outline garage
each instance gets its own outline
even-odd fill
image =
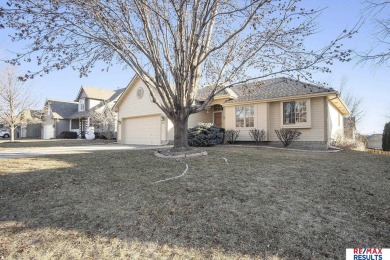
[[[122,125],[122,142],[126,144],[136,144],[157,145],[161,145],[161,117],[155,115],[153,116],[138,117],[132,118],[127,118],[123,120]]]
[[[55,138],[54,134],[54,130],[53,125],[54,124],[53,120],[48,120],[44,122],[43,127],[43,134],[42,138],[44,139],[48,139]]]

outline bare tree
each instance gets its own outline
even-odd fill
[[[95,132],[99,132],[99,133],[104,135],[106,138],[110,140],[114,138],[115,130],[115,123],[117,119],[115,113],[112,108],[107,104],[103,106],[98,110],[93,111],[91,115],[91,123],[93,127],[94,125],[95,131]]]
[[[348,117],[354,118],[355,123],[357,124],[361,121],[364,116],[365,109],[364,104],[364,99],[363,97],[358,95],[347,87],[348,80],[345,76],[341,79],[339,91],[342,98],[349,109],[350,110],[350,114]]]
[[[28,119],[26,118],[25,114],[26,110],[37,104],[36,100],[33,96],[29,88],[18,79],[15,74],[13,69],[9,67],[0,72],[0,118],[10,129],[10,141],[13,142],[14,140],[14,131],[15,127],[22,123],[26,123]]]
[[[373,22],[375,29],[373,32],[373,40],[374,38],[373,47],[369,50],[358,54],[360,58],[359,61],[360,63],[364,62],[368,62],[376,67],[385,66],[385,67],[389,66],[390,56],[390,1],[380,0],[365,0],[364,14],[368,17],[368,20]]]
[[[345,30],[319,50],[305,49],[304,42],[306,38],[316,33],[316,19],[322,10],[306,10],[300,0],[140,0],[118,0],[114,1],[94,0],[14,0],[2,5],[0,12],[0,26],[15,29],[17,33],[11,36],[14,41],[29,40],[28,51],[9,61],[14,64],[35,59],[42,68],[39,72],[27,74],[24,78],[28,78],[54,70],[59,70],[69,66],[79,70],[81,76],[87,75],[93,67],[104,62],[109,66],[117,62],[124,64],[134,70],[147,87],[154,102],[174,124],[174,151],[188,150],[187,131],[188,119],[191,114],[204,110],[211,102],[214,96],[226,88],[252,80],[279,75],[310,77],[313,70],[328,72],[333,60],[349,61],[350,51],[342,51],[340,41],[351,36],[356,28],[349,31]],[[202,104],[195,103],[196,92],[201,84],[210,84],[214,87]]]

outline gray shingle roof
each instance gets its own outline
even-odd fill
[[[319,93],[334,92],[334,90],[295,80],[283,77],[277,78],[258,81],[237,85],[231,88],[230,89],[236,93],[238,97],[235,99],[228,101],[228,103],[234,103],[239,102],[259,100],[279,98],[309,94]],[[197,97],[197,99],[204,99],[211,91],[212,87],[211,86],[199,90]],[[219,94],[218,96],[223,94]]]
[[[376,142],[382,142],[382,136],[384,135],[380,134],[373,134],[367,137],[367,141]]]
[[[91,114],[92,114],[90,110],[88,111],[78,111],[68,117],[71,119],[85,118],[91,116]]]
[[[48,99],[47,101],[50,102],[51,106],[51,109],[53,114],[53,118],[62,119],[66,119],[70,117],[73,114],[78,111],[78,103],[76,102],[63,101],[59,100]]]
[[[215,86],[216,85],[208,85],[210,86],[206,86],[198,90],[196,97],[197,100],[202,100],[206,99]],[[229,93],[225,90],[224,90],[220,92],[222,93],[217,94],[217,96],[225,95]]]

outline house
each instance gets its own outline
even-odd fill
[[[213,123],[227,130],[241,130],[237,141],[252,141],[248,132],[252,129],[262,129],[266,131],[266,141],[279,142],[274,130],[285,128],[299,130],[302,134],[298,142],[322,145],[329,145],[338,135],[343,134],[343,117],[349,114],[348,108],[340,98],[337,91],[322,87],[283,77],[238,85],[228,89],[217,95],[207,109],[201,112],[194,114],[189,117],[188,127],[192,127],[201,122],[206,123]],[[114,108],[118,113],[118,142],[126,144],[144,144],[155,145],[166,144],[173,140],[173,124],[159,108],[152,102],[146,87],[138,77],[134,77],[118,100]],[[196,102],[204,102],[213,87],[209,86],[199,90],[196,97]]]
[[[78,105],[78,108],[75,113],[70,116],[71,122],[71,127],[70,131],[74,131],[79,133],[79,134],[83,135],[87,128],[87,127],[91,126],[91,118],[95,112],[99,113],[103,112],[105,107],[112,108],[115,103],[124,89],[119,89],[114,91],[95,88],[86,86],[82,86],[80,89],[75,101]],[[116,129],[116,126],[113,127]]]
[[[114,91],[101,89],[85,86],[81,86],[75,101],[68,101],[49,99],[45,102],[45,111],[46,111],[43,122],[43,132],[42,137],[43,139],[58,138],[61,132],[66,131],[71,131],[76,132],[82,137],[86,130],[91,124],[91,118],[95,112],[100,113],[107,108],[112,108],[118,98],[125,89],[119,89]],[[116,124],[113,129],[116,130]]]
[[[382,148],[382,139],[383,135],[381,134],[373,134],[369,136],[367,136],[367,148],[372,149],[376,149],[381,150]]]
[[[41,138],[42,132],[42,127],[41,123],[43,110],[29,110],[27,109],[22,111],[21,116],[21,123],[18,130],[21,138]]]
[[[78,122],[73,122],[69,117],[78,111],[78,103],[74,102],[52,99],[46,99],[44,109],[44,114],[42,124],[42,139],[50,139],[59,137],[60,133],[64,131],[69,131],[70,128],[74,127],[78,127]],[[77,123],[77,126],[71,125]]]

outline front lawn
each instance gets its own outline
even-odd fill
[[[0,151],[5,149],[30,148],[53,147],[60,147],[77,146],[81,146],[95,144],[108,144],[115,143],[115,140],[97,140],[75,139],[52,139],[48,140],[36,139],[15,139],[15,142],[10,142],[9,139],[0,139]]]
[[[156,158],[151,151],[133,151],[99,152],[86,154],[49,156],[33,158],[0,159],[0,259],[53,259],[174,259],[231,258],[238,259],[251,258],[322,259],[345,259],[345,249],[356,247],[385,247],[390,245],[390,157],[357,152],[324,153],[236,147],[207,148],[209,156],[180,160]],[[189,168],[186,174],[181,178],[159,183],[154,182],[181,174],[187,163]]]

